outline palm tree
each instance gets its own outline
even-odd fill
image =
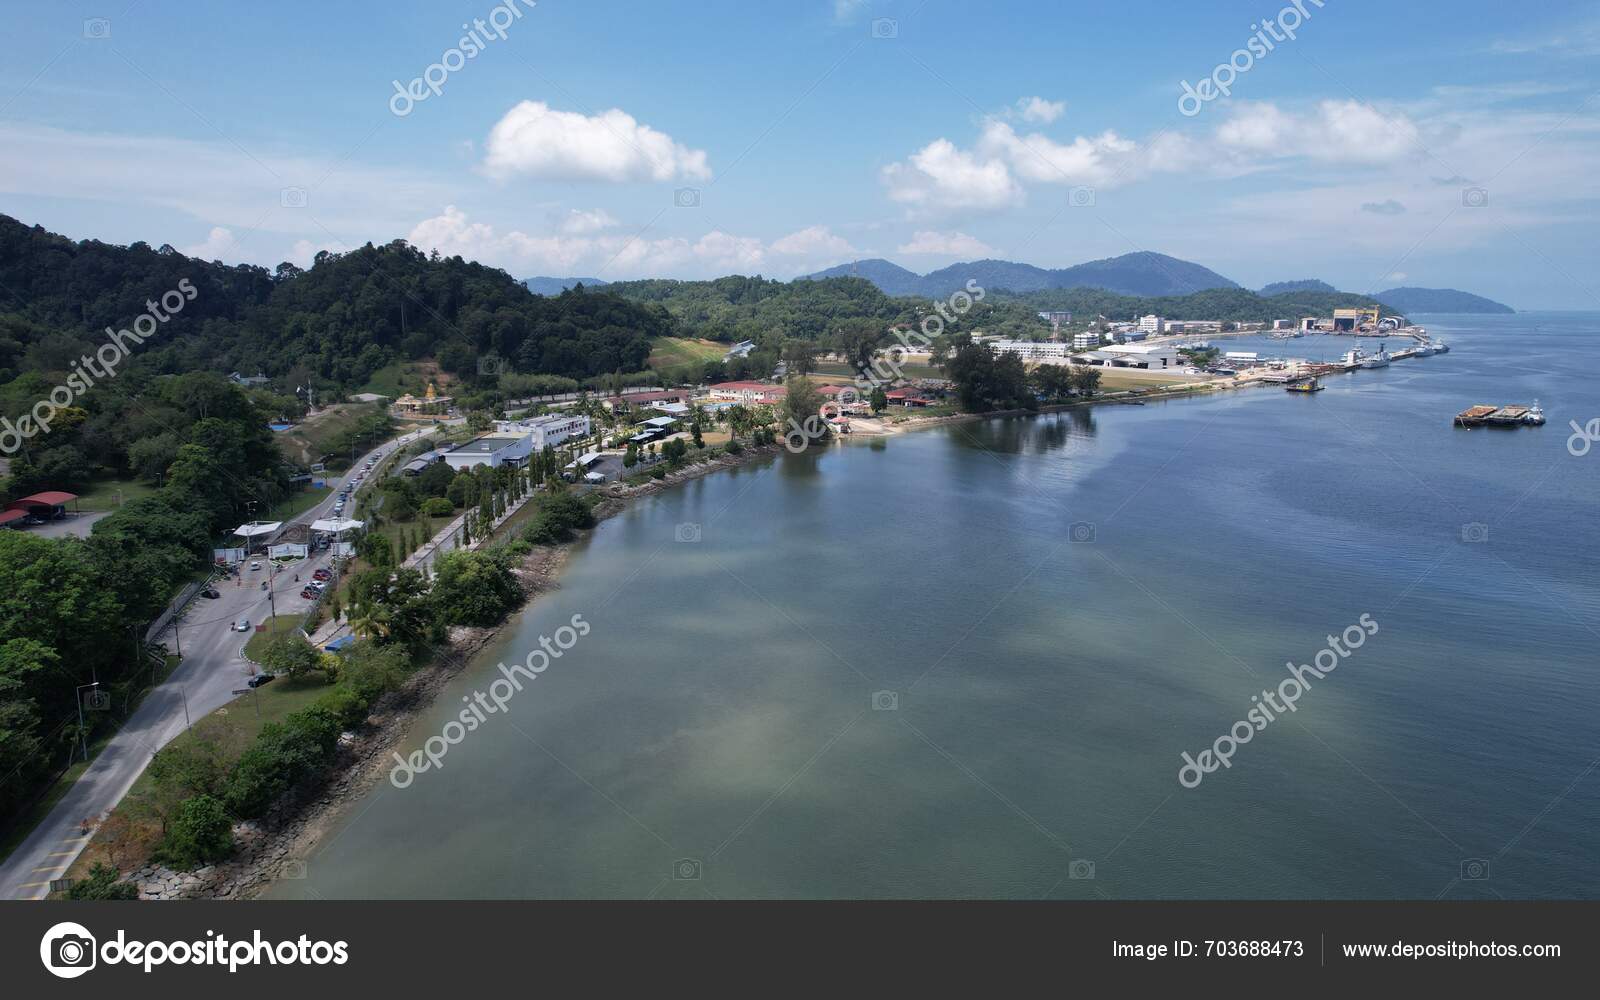
[[[387,609],[371,604],[367,604],[352,610],[349,620],[349,624],[353,633],[364,638],[386,638],[390,633],[389,615]]]

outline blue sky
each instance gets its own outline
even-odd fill
[[[883,256],[920,272],[986,255],[1056,267],[1147,248],[1198,261],[1246,285],[1313,276],[1359,292],[1404,284],[1464,287],[1527,308],[1600,308],[1600,281],[1593,277],[1600,209],[1600,4],[1388,3],[1353,0],[1241,3],[1078,4],[936,0],[792,0],[786,4],[515,1],[514,13],[492,2],[189,4],[152,0],[8,4],[0,74],[0,211],[78,238],[166,243],[208,258],[267,264],[399,237],[505,268],[515,274],[696,277],[755,272],[784,278],[859,257]],[[506,25],[400,117],[390,97],[461,45],[474,18]],[[1233,74],[1229,95],[1178,107],[1183,85]],[[1258,30],[1279,40],[1236,57]],[[1246,70],[1212,73],[1231,58]]]

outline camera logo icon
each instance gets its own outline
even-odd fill
[[[1072,543],[1093,543],[1096,539],[1096,526],[1090,522],[1074,522],[1069,525],[1069,538]]]
[[[43,964],[55,976],[67,979],[75,978],[94,968],[97,960],[97,946],[94,936],[82,925],[71,922],[62,922],[51,927],[41,940],[40,953]]]
[[[295,186],[281,188],[280,197],[280,206],[286,208],[306,208],[309,200],[307,189]]]
[[[684,522],[676,525],[674,533],[675,541],[681,543],[699,543],[702,538],[702,526],[697,523]]]
[[[880,690],[871,695],[871,706],[873,711],[897,711],[899,706],[899,697],[897,692],[889,690]]]
[[[1465,543],[1486,543],[1489,538],[1489,525],[1479,522],[1471,522],[1461,525],[1461,540]]]
[[[1091,880],[1095,878],[1096,867],[1094,861],[1082,859],[1075,859],[1070,862],[1068,872],[1069,879],[1076,880]]]
[[[1482,188],[1473,187],[1462,189],[1462,206],[1470,208],[1479,208],[1488,206],[1489,194],[1487,190]]]
[[[1094,207],[1096,203],[1096,189],[1088,186],[1076,186],[1070,189],[1068,196],[1068,203],[1070,207]]]
[[[1488,880],[1490,871],[1490,862],[1486,859],[1464,859],[1460,866],[1460,878],[1464,881],[1473,881]]]
[[[701,879],[703,867],[701,860],[685,858],[675,861],[673,865],[672,876],[674,880],[683,881],[696,881]]]
[[[898,21],[891,18],[878,18],[871,21],[870,33],[872,38],[879,39],[892,39],[898,37]]]
[[[102,39],[111,37],[111,21],[106,18],[96,18],[84,19],[83,26],[83,36],[88,39]]]
[[[507,368],[505,360],[497,355],[485,355],[478,358],[477,362],[478,374],[483,375],[493,375],[497,376],[505,372]]]
[[[701,203],[700,190],[692,188],[681,188],[674,191],[674,206],[680,208],[690,208],[699,207]]]
[[[99,689],[94,689],[87,693],[84,699],[84,709],[94,711],[105,711],[110,709],[112,701],[110,693]]]

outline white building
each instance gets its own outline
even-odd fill
[[[1121,360],[1111,362],[1114,366],[1142,368],[1154,371],[1165,370],[1176,370],[1183,367],[1182,359],[1174,346],[1165,344],[1129,344],[1107,346],[1101,353],[1109,354]]]
[[[1166,321],[1161,317],[1151,314],[1140,318],[1138,322],[1139,329],[1148,334],[1160,335],[1165,331]]]
[[[569,439],[587,436],[590,432],[590,420],[587,416],[554,414],[515,421],[507,420],[495,421],[496,434],[507,436],[530,435],[533,450],[540,451],[546,446],[557,447]]]
[[[1061,363],[1065,362],[1073,352],[1073,346],[1063,342],[1047,341],[1022,341],[998,339],[989,342],[997,353],[1006,353],[1017,354],[1026,361]]]
[[[459,471],[482,465],[497,468],[502,465],[521,466],[533,452],[533,436],[528,433],[518,434],[492,434],[482,436],[464,444],[445,455],[444,460],[450,467]]]
[[[1102,341],[1099,333],[1092,331],[1085,331],[1074,335],[1072,345],[1074,349],[1080,350],[1098,347]]]

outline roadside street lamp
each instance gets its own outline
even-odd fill
[[[98,680],[90,684],[77,686],[76,694],[79,722],[81,747],[84,761],[88,761],[85,726],[84,722],[82,700],[82,692],[86,689],[93,689],[98,688]]]

